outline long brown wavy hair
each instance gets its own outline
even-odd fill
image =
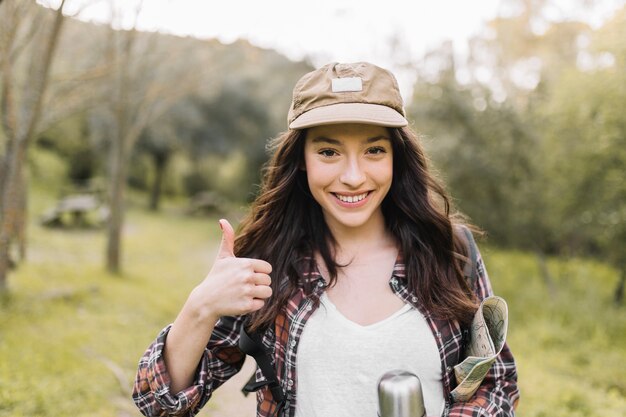
[[[381,206],[387,227],[399,243],[404,260],[409,289],[426,309],[437,317],[457,320],[464,325],[470,322],[476,309],[476,300],[463,274],[462,267],[468,260],[467,248],[455,225],[463,223],[460,214],[450,214],[450,201],[443,186],[429,170],[428,161],[417,136],[410,128],[388,128],[393,150],[393,178],[391,187]],[[269,145],[272,157],[265,167],[260,191],[249,212],[243,221],[234,247],[236,256],[263,259],[272,265],[272,294],[262,309],[252,314],[249,326],[253,330],[271,325],[297,287],[302,287],[309,293],[311,283],[302,282],[299,266],[304,258],[314,262],[314,254],[319,253],[326,264],[331,286],[336,282],[339,266],[333,257],[335,241],[324,219],[321,207],[314,199],[309,189],[304,164],[304,147],[306,130],[289,130],[271,141]]]

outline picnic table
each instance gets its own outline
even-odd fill
[[[48,210],[42,215],[41,220],[42,225],[50,227],[61,227],[66,225],[81,226],[89,226],[94,220],[99,226],[108,220],[109,212],[109,208],[98,198],[92,194],[72,194],[60,198],[55,206]]]
[[[191,198],[187,211],[188,215],[222,215],[228,211],[228,204],[227,199],[222,196],[218,193],[214,191],[204,191],[196,194]]]

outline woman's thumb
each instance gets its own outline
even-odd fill
[[[230,223],[225,219],[220,219],[219,223],[222,230],[222,238],[220,247],[217,255],[218,259],[230,257],[234,257],[234,245],[235,235],[234,230]]]

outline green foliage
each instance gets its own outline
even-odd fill
[[[626,121],[623,116],[626,105],[626,74],[616,65],[605,68],[595,68],[585,72],[572,69],[563,72],[553,87],[553,94],[538,108],[536,117],[545,127],[545,138],[541,148],[544,164],[543,177],[551,180],[545,182],[546,190],[553,200],[553,206],[548,215],[554,216],[551,221],[560,223],[558,239],[569,249],[600,255],[617,265],[626,265],[626,255],[623,250],[626,239],[626,183],[623,178],[626,165]],[[617,61],[625,59],[626,41],[606,44],[607,33],[618,33],[604,29],[595,34],[591,41],[591,49],[602,49]],[[622,35],[626,24],[626,7],[609,26],[620,23]]]
[[[536,229],[528,228],[528,221],[535,221],[535,228],[540,225],[536,218],[532,218],[532,214],[537,208],[536,199],[529,200],[527,190],[532,181],[534,168],[532,149],[537,141],[534,133],[510,106],[497,104],[491,100],[489,91],[478,86],[468,87],[459,86],[450,74],[444,74],[437,84],[423,83],[416,86],[412,105],[409,111],[411,117],[424,135],[427,149],[450,189],[458,206],[471,218],[488,231],[501,245],[536,247]]]
[[[76,184],[84,184],[97,175],[101,173],[101,167],[104,162],[97,157],[98,150],[96,146],[89,141],[89,133],[85,116],[81,114],[66,119],[57,124],[44,132],[37,138],[36,143],[39,148],[49,150],[55,152],[66,161],[68,168],[66,173],[67,179]]]
[[[600,28],[595,30],[580,22],[548,22],[541,11],[550,1],[529,2],[512,0],[506,3],[520,10],[518,14],[494,19],[487,24],[488,32],[471,40],[468,61],[459,65],[449,45],[445,44],[426,55],[408,112],[425,141],[435,164],[441,171],[459,208],[488,233],[498,245],[554,254],[582,254],[606,259],[626,274],[626,188],[624,177],[626,162],[626,122],[623,115],[626,104],[626,76],[622,66],[626,60],[626,7],[620,10]],[[546,26],[543,31],[532,29],[538,22]],[[439,70],[432,74],[434,63]]]
[[[53,193],[58,194],[63,187],[68,183],[68,179],[67,175],[68,167],[65,160],[56,152],[50,150],[33,147],[30,151],[28,157],[28,167],[31,176],[41,187],[43,183],[49,191]]]
[[[155,173],[149,155],[145,154],[137,154],[132,155],[129,166],[128,179],[127,181],[128,185],[138,190],[144,191],[149,190],[150,184],[154,179]]]

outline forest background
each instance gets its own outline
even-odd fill
[[[159,329],[173,319],[188,293],[210,268],[219,239],[216,219],[226,216],[236,224],[256,192],[269,138],[286,129],[286,115],[294,82],[313,67],[309,60],[295,61],[241,39],[230,44],[81,22],[54,9],[43,8],[31,1],[5,0],[0,2],[0,399],[0,416],[139,415],[128,396],[138,358]],[[460,60],[447,41],[415,61],[400,62],[405,71],[415,71],[416,81],[406,111],[414,129],[420,133],[434,166],[447,184],[456,206],[488,234],[480,244],[496,291],[508,300],[511,311],[509,341],[518,362],[522,395],[519,416],[626,416],[626,313],[623,300],[626,275],[626,70],[626,6],[596,29],[581,21],[547,21],[542,14],[549,1],[510,0],[518,12],[493,19],[469,41],[467,58]],[[202,415],[251,415],[234,409],[240,399],[217,399]],[[62,210],[62,202],[80,195],[87,209],[84,215]],[[402,51],[402,38],[389,47]]]

